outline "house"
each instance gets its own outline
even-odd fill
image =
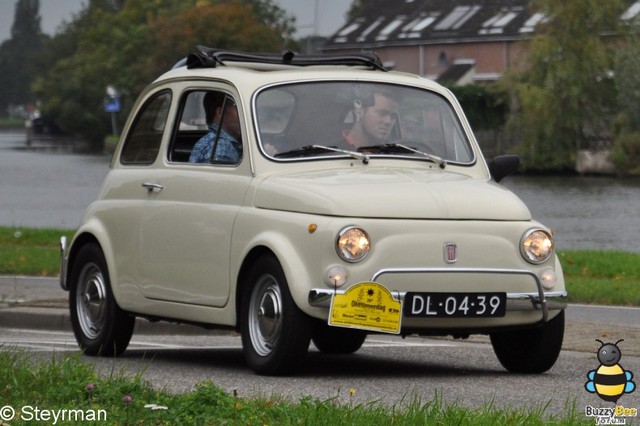
[[[462,84],[495,82],[506,70],[518,70],[526,67],[527,42],[534,35],[536,26],[546,20],[545,14],[532,10],[532,0],[371,0],[361,14],[350,20],[325,42],[321,49],[325,53],[339,54],[365,50],[375,51],[386,66],[401,71],[410,72],[446,83]],[[622,19],[633,19],[640,13],[640,1],[632,0]]]

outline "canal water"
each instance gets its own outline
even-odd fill
[[[601,249],[640,252],[640,178],[626,178],[571,176],[513,176],[504,178],[503,185],[515,193],[526,203],[535,219],[555,230],[557,249]]]
[[[82,155],[70,153],[68,148],[55,141],[36,141],[30,151],[24,148],[24,132],[0,132],[0,226],[31,227],[75,228],[79,223],[84,208],[95,199],[103,179],[107,172],[110,155]],[[622,179],[617,178],[565,176],[560,177],[534,176],[509,176],[501,183],[518,195],[527,205],[535,219],[555,230],[557,249],[611,249],[640,252],[640,178]]]

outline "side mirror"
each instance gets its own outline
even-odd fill
[[[520,164],[520,160],[519,156],[515,155],[502,155],[494,158],[489,162],[489,170],[493,178],[496,182],[500,182],[504,177],[508,176],[517,172]]]

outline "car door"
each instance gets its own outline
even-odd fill
[[[189,158],[195,144],[209,129],[202,101],[207,93],[221,95],[225,98],[225,108],[235,107],[242,118],[242,107],[235,104],[237,96],[230,87],[220,84],[205,88],[182,87],[178,105],[163,155],[157,161],[153,171],[141,185],[146,188],[146,205],[141,216],[138,246],[142,261],[139,266],[143,279],[139,284],[142,292],[147,298],[188,304],[221,307],[227,303],[230,291],[230,247],[234,220],[243,202],[251,177],[246,144],[238,160],[233,162],[217,162],[214,157],[209,163],[190,163]],[[246,135],[243,120],[239,118],[242,135]],[[232,115],[228,110],[226,116],[228,120]],[[242,143],[242,137],[237,137],[237,142]],[[220,124],[224,129],[226,125],[223,120]]]

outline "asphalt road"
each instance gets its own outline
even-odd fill
[[[91,363],[106,374],[125,372],[132,375],[141,374],[156,387],[175,392],[191,391],[201,381],[210,380],[229,393],[237,392],[241,397],[279,397],[297,401],[304,396],[321,399],[334,399],[338,402],[356,404],[378,403],[400,408],[417,397],[424,402],[432,400],[436,394],[446,403],[474,407],[490,404],[496,407],[535,408],[548,403],[547,414],[560,414],[573,404],[579,413],[588,405],[596,407],[610,405],[584,390],[587,372],[600,367],[595,353],[599,347],[596,338],[609,342],[625,339],[619,345],[623,355],[620,364],[626,370],[640,378],[640,308],[631,308],[570,305],[567,311],[567,324],[563,349],[555,366],[543,375],[516,375],[507,373],[498,362],[486,336],[473,336],[467,341],[381,335],[370,335],[362,349],[352,356],[328,356],[320,353],[312,346],[303,368],[297,375],[290,377],[264,377],[256,375],[245,366],[239,337],[235,333],[207,331],[189,326],[164,327],[165,323],[149,324],[145,320],[137,330],[127,351],[119,358],[97,358],[80,356],[83,361]],[[4,348],[20,348],[46,360],[53,356],[77,356],[77,345],[68,325],[52,326],[52,320],[38,328],[26,328],[26,322],[8,321],[6,314],[0,319],[0,346]],[[52,279],[39,283],[44,300],[58,300],[64,294]],[[619,404],[640,409],[640,392],[635,392],[621,397]],[[10,304],[0,311],[14,316],[15,306]],[[149,334],[151,330],[169,334]],[[2,292],[11,292],[8,286]]]
[[[94,358],[81,356],[82,360],[93,364],[106,374],[121,372],[134,375],[143,371],[143,377],[157,387],[176,392],[191,391],[198,382],[210,380],[229,393],[236,392],[242,397],[282,397],[297,401],[305,395],[320,399],[333,399],[341,403],[364,404],[373,403],[399,407],[412,402],[415,396],[424,402],[432,400],[436,394],[447,404],[459,403],[467,408],[491,404],[496,407],[535,408],[548,403],[547,414],[560,414],[574,403],[577,411],[582,412],[586,406],[611,406],[585,390],[586,374],[599,366],[594,352],[562,351],[559,360],[549,373],[534,376],[509,374],[501,367],[489,344],[410,337],[405,339],[389,336],[370,336],[361,350],[352,356],[325,356],[312,347],[302,371],[294,377],[264,377],[253,374],[244,364],[239,336],[208,333],[197,336],[173,335],[135,335],[129,349],[119,358]],[[71,332],[0,328],[0,345],[21,347],[47,359],[51,356],[78,352]],[[625,370],[640,374],[640,357],[626,356],[622,342],[623,357],[620,363]],[[619,404],[640,408],[640,394],[636,392],[621,397]]]

